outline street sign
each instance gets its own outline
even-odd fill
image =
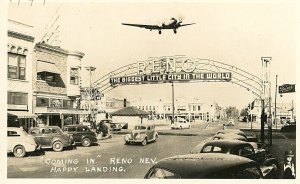
[[[295,92],[295,84],[286,84],[279,86],[279,93],[288,93]]]

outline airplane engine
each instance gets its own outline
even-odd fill
[[[177,33],[177,29],[173,29],[175,35]]]
[[[160,29],[158,33],[161,34],[161,30]]]

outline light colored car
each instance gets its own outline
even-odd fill
[[[12,127],[8,127],[7,130],[7,151],[8,153],[11,152],[13,153],[15,157],[23,157],[25,156],[27,152],[33,152],[40,149],[40,145],[33,136],[30,135],[21,128]]]
[[[224,125],[228,126],[234,126],[235,123],[233,118],[229,118],[227,124]]]
[[[172,124],[171,123],[171,128],[174,129],[178,129],[191,128],[191,123],[185,120],[185,119],[179,118],[181,119],[177,119],[177,121]]]
[[[149,142],[153,141],[153,142],[157,140],[158,138],[158,134],[155,130],[155,126],[153,125],[136,125],[132,131],[132,133],[130,134],[126,134],[124,138],[125,142],[125,144],[136,143],[140,143],[144,146]]]

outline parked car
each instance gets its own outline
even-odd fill
[[[136,143],[140,143],[144,146],[149,142],[153,141],[153,142],[157,140],[158,138],[158,134],[155,130],[155,126],[153,125],[136,125],[132,131],[132,133],[130,134],[126,134],[124,138],[125,142],[125,144]]]
[[[23,157],[25,156],[27,152],[33,152],[40,149],[40,145],[36,139],[21,128],[12,127],[8,127],[7,130],[7,153],[13,152],[11,153],[13,153],[15,157]]]
[[[60,127],[56,126],[45,126],[43,127],[35,127],[31,130],[30,134],[34,136],[40,143],[41,144],[41,148],[51,148],[55,151],[57,152],[62,151],[65,147],[69,147],[75,144],[74,140],[73,140],[72,136],[68,135],[68,134],[63,132]]]
[[[218,153],[204,153],[202,154],[194,154],[180,155],[171,157],[158,161],[155,165],[150,168],[144,177],[146,179],[245,179],[276,178],[278,177],[278,168],[273,164],[267,163],[264,165],[260,165],[256,162],[250,159],[243,157],[235,155],[226,154]]]
[[[216,133],[217,134],[236,134],[244,137],[247,138],[245,133],[242,131],[238,129],[224,129],[226,130],[221,130]]]
[[[269,159],[269,155],[265,149],[254,149],[252,145],[249,143],[244,141],[232,140],[212,140],[214,141],[209,141],[204,144],[201,149],[197,150],[195,150],[195,148],[193,153],[221,153],[237,155],[251,159],[261,164],[262,163],[266,160]],[[274,161],[275,164],[279,165],[275,160]]]
[[[172,124],[171,123],[171,128],[174,129],[180,129],[187,128],[191,128],[191,123],[182,118],[178,118],[180,119],[176,119],[178,120]]]
[[[81,146],[88,147],[92,145],[90,144],[97,142],[97,136],[95,132],[91,131],[91,130],[88,126],[82,125],[66,125],[64,128],[64,132],[65,132],[72,136],[72,137],[76,144],[77,143],[81,143],[83,145]]]
[[[204,140],[199,144],[193,148],[190,152],[190,153],[195,154],[195,153],[199,153],[202,148],[204,145],[206,143],[213,140],[235,140],[246,141],[246,138],[242,136],[235,134],[218,134],[214,135],[214,136]]]
[[[235,123],[233,118],[229,118],[226,124],[224,125],[229,126],[234,126]]]

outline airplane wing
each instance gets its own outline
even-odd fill
[[[180,27],[185,26],[192,25],[196,23],[190,23],[188,24],[180,24]]]
[[[148,25],[138,24],[134,24],[122,23],[122,25],[131,26],[143,28],[148,29],[160,29],[160,26],[156,25]]]

